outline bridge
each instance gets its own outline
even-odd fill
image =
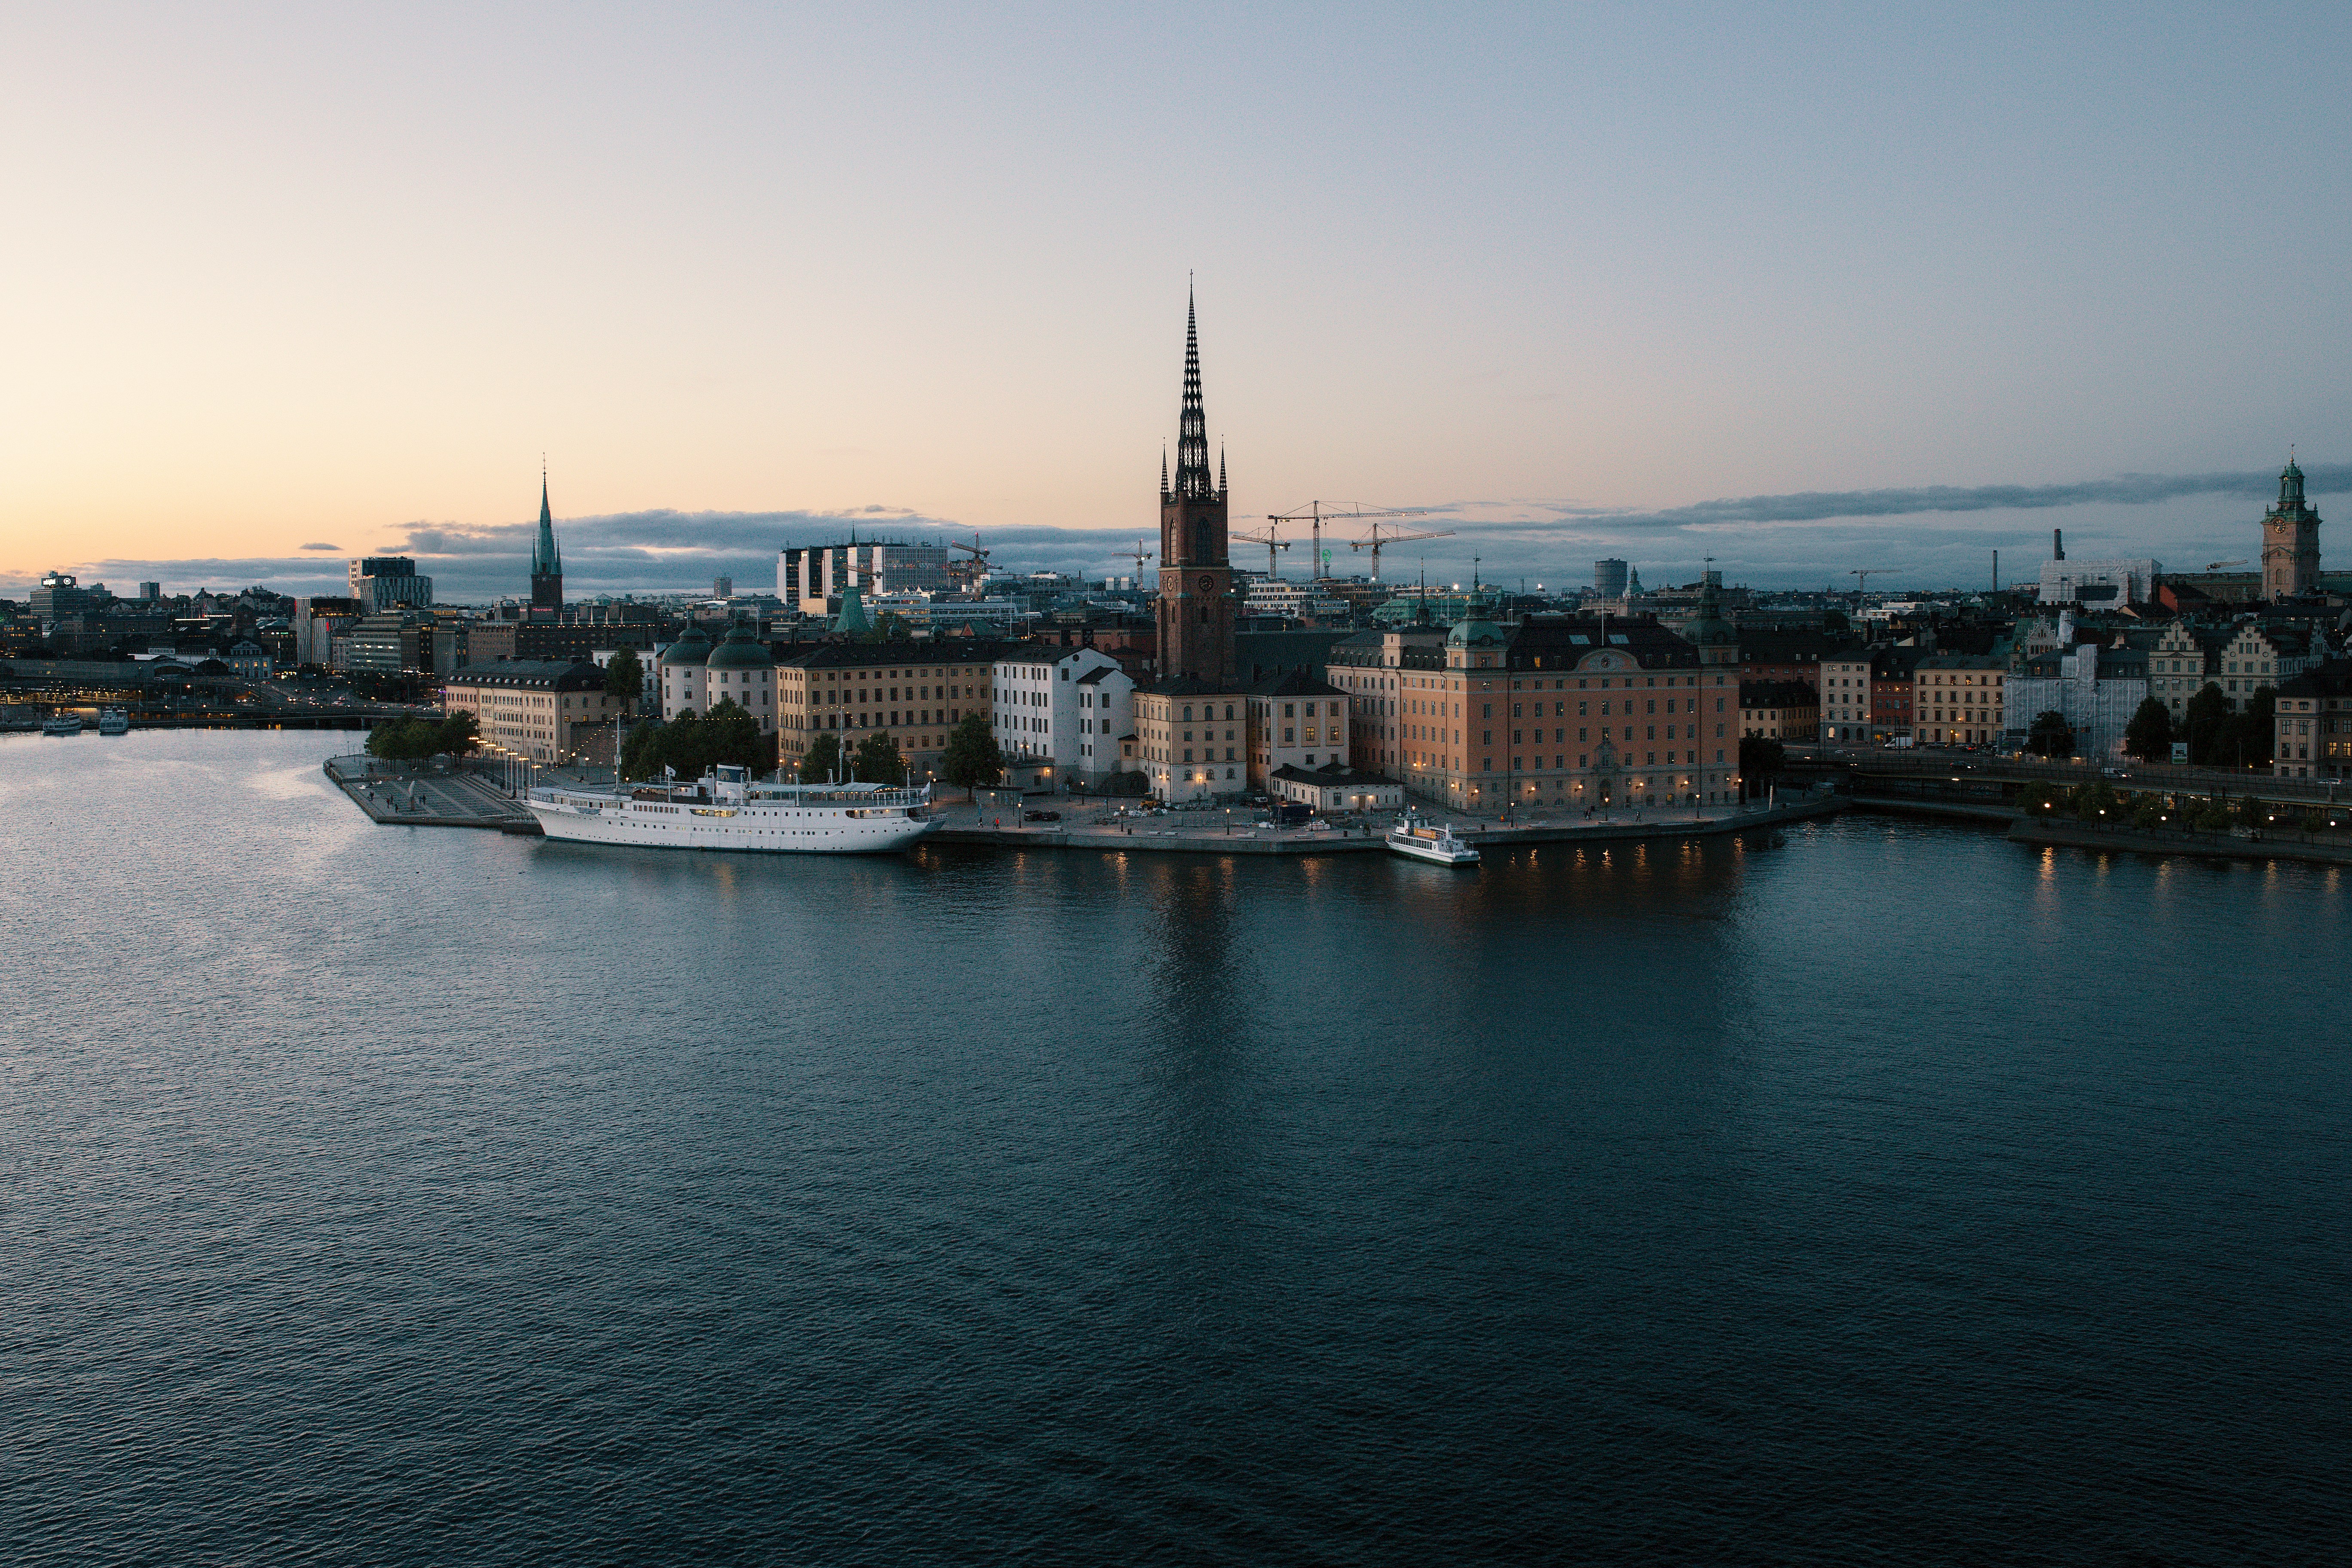
[[[1957,751],[1790,747],[1783,773],[1795,783],[1830,782],[1861,804],[1925,802],[2014,812],[2019,795],[2032,782],[2070,787],[2103,781],[2120,792],[2254,799],[2287,805],[2352,805],[2352,781],[2279,778],[2253,771],[2130,762],[2121,763],[2088,759],[2050,760]]]

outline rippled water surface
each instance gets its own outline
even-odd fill
[[[1549,847],[1459,873],[1378,856],[1298,862],[934,850],[906,860],[746,860],[369,826],[316,767],[343,735],[0,738],[0,1557],[13,1563],[1058,1562],[2340,1562],[2348,1510],[2352,886],[2336,870],[2039,853],[1978,829],[1856,816],[1759,845],[1582,856]]]

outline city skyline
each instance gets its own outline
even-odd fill
[[[2352,54],[2340,12],[2288,8],[2228,16],[1662,19],[1629,10],[1488,16],[1476,27],[1381,10],[1342,30],[1302,10],[1202,15],[1172,68],[1153,23],[1036,11],[1029,29],[908,11],[851,19],[465,16],[203,27],[155,12],[130,32],[64,15],[29,24],[12,89],[27,147],[23,332],[0,516],[0,592],[53,568],[179,586],[322,585],[351,554],[414,553],[459,597],[526,578],[533,469],[545,450],[579,592],[679,589],[851,526],[988,535],[1045,566],[1100,574],[1156,522],[1148,486],[1176,414],[1166,353],[1193,271],[1238,518],[1333,498],[1440,512],[1459,534],[1425,551],[1435,574],[1571,578],[1609,554],[1686,580],[1710,554],[1734,581],[1815,588],[1867,565],[1892,587],[1988,582],[1993,548],[2027,568],[2053,521],[2089,552],[2153,555],[2177,569],[2253,554],[2263,502],[2293,444],[2324,516],[2352,489],[2352,312],[2336,280],[2352,119],[2325,93],[2263,108]]]

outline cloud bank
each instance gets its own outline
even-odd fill
[[[1885,587],[1979,586],[1989,580],[1990,551],[2004,552],[2003,579],[2031,578],[2045,551],[2053,521],[2070,530],[2070,554],[2154,555],[2174,570],[2200,569],[2209,559],[2257,557],[2259,515],[2278,484],[2275,470],[2191,475],[2131,475],[2064,485],[1945,486],[1743,497],[1651,510],[1600,509],[1561,500],[1454,500],[1432,505],[1405,527],[1453,530],[1452,537],[1397,544],[1385,552],[1383,576],[1402,582],[1426,569],[1432,581],[1466,580],[1475,569],[1492,580],[1555,585],[1589,582],[1593,558],[1620,555],[1653,583],[1690,580],[1711,556],[1730,580],[1762,586],[1821,586],[1866,564]],[[778,549],[857,537],[938,542],[975,532],[950,520],[878,504],[848,511],[714,512],[660,510],[560,520],[558,526],[569,594],[705,591],[722,574],[744,591],[772,591]],[[414,555],[446,603],[480,602],[526,594],[534,521],[480,526],[418,521],[357,552]],[[286,593],[333,594],[346,584],[342,561],[317,553],[277,558],[118,559],[80,563],[83,582],[160,579],[173,593],[263,583]],[[1157,517],[1146,501],[1131,525],[1115,528],[1001,527],[976,531],[1000,569],[1131,574],[1137,545],[1156,546]],[[2352,464],[2307,467],[2307,490],[2315,498],[2352,493]],[[1336,573],[1369,571],[1369,553],[1347,549],[1354,529],[1328,531]],[[1306,570],[1306,531],[1299,529],[1281,567],[1294,577]],[[17,569],[0,591],[22,598],[38,574]],[[1258,547],[1236,543],[1237,564],[1262,566]],[[334,552],[334,545],[308,543],[301,552]]]

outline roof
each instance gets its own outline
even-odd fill
[[[1244,688],[1251,695],[1268,698],[1287,697],[1343,698],[1346,694],[1331,685],[1301,670],[1294,669]]]
[[[1127,673],[1121,666],[1115,664],[1098,667],[1078,677],[1075,684],[1081,685],[1096,685],[1111,677],[1123,677]]]
[[[1990,655],[1932,655],[1918,661],[1916,668],[1931,669],[2001,670],[2007,668],[2007,660]]]
[[[755,637],[748,627],[738,626],[709,657],[708,667],[713,668],[772,668],[776,661],[768,648]]]
[[[523,689],[564,691],[604,689],[606,676],[604,669],[587,660],[573,662],[526,660],[499,660],[488,664],[461,666],[446,679],[451,687]]]
[[[1645,669],[1697,668],[1701,662],[1696,647],[1649,617],[1562,616],[1528,616],[1510,639],[1505,665],[1511,669],[1567,668],[1603,647],[1630,657],[1637,668]]]
[[[1242,689],[1238,685],[1207,681],[1194,676],[1185,675],[1170,678],[1139,690],[1139,695],[1181,697],[1210,695],[1221,696],[1239,694]]]
[[[829,643],[780,660],[781,667],[813,669],[845,668],[930,664],[990,665],[1003,656],[1009,645],[986,639],[933,638],[919,642],[862,643],[858,642]]]
[[[698,629],[690,629],[665,649],[658,661],[661,666],[699,666],[706,663],[711,652],[710,644],[706,635]]]
[[[2307,698],[2352,696],[2352,660],[2338,658],[2303,671],[2284,680],[2276,689],[2280,697]]]
[[[1289,764],[1272,770],[1269,776],[1283,781],[1327,787],[1369,785],[1398,787],[1397,782],[1379,773],[1360,771],[1347,765],[1336,763],[1315,769],[1307,769]]]

